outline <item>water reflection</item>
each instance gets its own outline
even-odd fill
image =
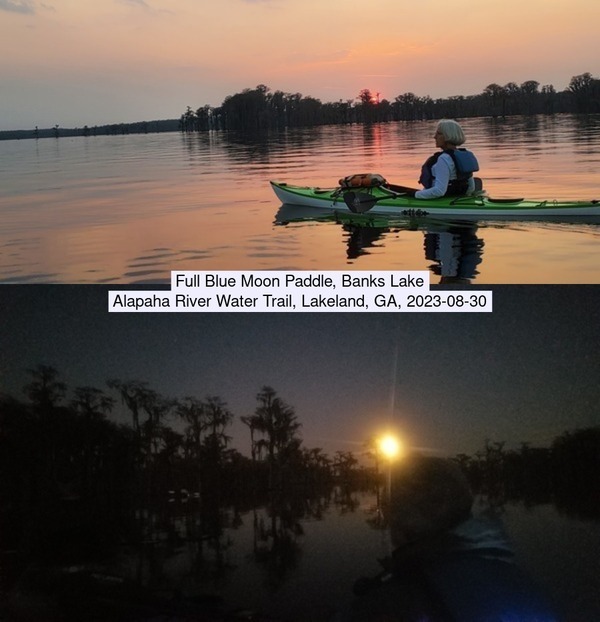
[[[384,142],[384,133],[380,124],[365,124],[363,127],[363,137],[364,151],[365,155],[378,154],[382,154]]]
[[[424,240],[425,259],[436,262],[430,268],[434,275],[440,276],[440,284],[457,283],[470,283],[479,274],[477,267],[482,261],[484,242],[477,234],[478,228],[476,224],[466,224],[457,223],[447,225],[440,230],[436,230],[432,225],[425,231]]]
[[[225,134],[215,131],[195,133],[182,133],[181,138],[185,148],[196,155],[204,154],[208,151],[213,151],[216,158],[225,157],[231,166],[253,164],[258,164],[268,166],[273,164],[273,158],[284,157],[286,151],[292,150],[309,155],[311,146],[317,144],[323,140],[322,135],[326,128],[316,127],[309,132],[297,128],[271,131],[258,133],[254,132],[229,132]]]
[[[457,485],[427,486],[414,508],[416,491],[395,476],[392,485],[394,507],[373,488],[368,494],[350,486],[336,486],[318,493],[302,489],[283,496],[271,496],[267,503],[248,507],[245,499],[210,502],[192,493],[159,499],[149,507],[121,517],[118,541],[105,540],[104,551],[93,552],[84,541],[97,541],[105,519],[90,521],[89,513],[66,499],[61,504],[71,504],[62,514],[64,540],[57,538],[58,523],[46,530],[48,559],[24,564],[19,556],[13,563],[3,554],[4,574],[11,610],[36,620],[37,611],[65,620],[148,620],[162,615],[178,620],[180,616],[197,616],[206,621],[230,619],[281,620],[331,619],[369,620],[394,611],[404,621],[423,619],[415,616],[428,612],[431,620],[446,619],[434,616],[452,595],[451,607],[464,607],[467,602],[481,604],[492,580],[516,599],[513,589],[519,588],[520,599],[512,601],[515,607],[535,603],[539,613],[544,610],[527,576],[512,563],[513,553],[498,513],[486,505],[467,518]],[[387,559],[368,532],[384,534],[390,524],[396,549]],[[565,546],[564,526],[551,546]],[[345,551],[354,551],[352,565],[344,567]],[[444,500],[431,500],[432,491],[445,492]],[[380,573],[374,573],[378,558],[383,561]],[[355,592],[361,594],[354,601],[351,588],[356,579]],[[452,531],[437,534],[441,524]],[[592,568],[579,567],[582,576]],[[424,479],[415,479],[421,491]],[[307,587],[310,576],[317,584]]]
[[[423,218],[389,218],[373,215],[348,215],[344,213],[332,213],[325,210],[307,209],[282,204],[275,217],[275,223],[284,226],[293,223],[312,222],[334,223],[340,226],[344,232],[343,241],[346,248],[346,256],[348,260],[357,260],[376,249],[385,247],[387,238],[401,232],[421,232],[424,236],[423,246],[425,259],[434,263],[428,267],[432,273],[440,278],[439,284],[460,283],[470,283],[479,275],[478,267],[483,260],[484,240],[478,235],[479,227],[477,221],[466,221],[454,220],[440,221]]]
[[[358,258],[362,255],[368,254],[368,249],[383,245],[377,245],[376,242],[383,241],[384,235],[390,232],[390,227],[366,227],[359,225],[347,223],[342,225],[343,230],[348,233],[347,240],[347,255],[348,259],[353,260]]]
[[[567,129],[569,138],[575,142],[587,142],[597,140],[600,135],[600,120],[597,115],[576,115],[573,120],[574,121],[573,126]]]
[[[316,264],[333,271],[359,259],[366,269],[384,269],[392,262],[414,270],[424,263],[421,244],[396,245],[398,254],[390,253],[394,231],[359,232],[348,242],[350,255],[331,252],[334,228],[318,230],[319,241],[310,237],[317,229],[295,228],[294,253],[289,253],[290,238],[272,227],[272,213],[278,207],[268,183],[270,179],[327,187],[346,175],[362,171],[377,172],[398,183],[414,184],[416,172],[431,151],[432,121],[293,129],[258,135],[214,131],[192,135],[177,133],[0,142],[0,210],[3,225],[0,235],[0,280],[8,282],[167,282],[171,269],[203,269],[205,262],[211,269],[236,270],[310,269]],[[498,197],[521,196],[536,199],[597,199],[599,115],[558,115],[499,119],[465,119],[464,124],[470,146],[478,153],[488,194]],[[477,281],[512,283],[571,283],[575,274],[589,284],[598,282],[597,226],[549,232],[543,224],[531,222],[524,227],[486,230],[486,264],[479,263]],[[175,254],[159,262],[150,249],[169,249]],[[566,248],[585,246],[586,253],[571,253]],[[517,252],[523,261],[506,261]],[[527,244],[518,239],[520,233],[527,235]]]
[[[540,144],[553,139],[555,130],[560,130],[560,121],[557,122],[557,118],[549,116],[529,116],[525,117],[496,118],[490,117],[483,120],[485,134],[490,144],[494,144],[498,148],[502,149],[511,148],[518,148],[522,145]]]
[[[277,507],[271,506],[270,511],[253,510],[253,554],[257,565],[266,571],[267,578],[267,586],[270,591],[276,591],[288,579],[288,574],[296,568],[299,562],[302,550],[300,539],[303,534],[303,528],[299,520],[300,516],[288,507],[281,506]]]

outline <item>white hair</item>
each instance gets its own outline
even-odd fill
[[[448,143],[458,146],[462,145],[467,140],[464,133],[458,122],[448,119],[443,119],[438,122],[437,129],[444,137]]]

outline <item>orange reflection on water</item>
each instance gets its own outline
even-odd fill
[[[40,259],[48,266],[56,265],[57,270],[67,282],[80,282],[92,279],[100,282],[131,283],[139,281],[166,282],[170,279],[169,271],[173,269],[201,270],[206,269],[238,270],[244,265],[247,249],[233,242],[231,227],[222,227],[227,215],[209,210],[202,210],[197,212],[182,212],[171,214],[164,214],[142,219],[134,219],[118,225],[65,229],[56,232],[51,243],[40,249]],[[245,223],[245,233],[260,236],[264,225],[257,219]]]
[[[232,220],[231,210],[201,210],[158,215],[142,219],[130,219],[126,224],[60,228],[37,243],[22,241],[22,248],[27,257],[26,268],[36,281],[127,283],[144,282],[169,282],[171,270],[433,270],[429,282],[435,284],[451,277],[454,264],[460,265],[464,257],[454,257],[452,265],[428,255],[425,248],[425,231],[401,229],[350,231],[335,223],[301,223],[282,226],[273,224],[267,207],[248,213],[246,218]],[[515,225],[509,227],[482,226],[476,233],[480,255],[471,261],[476,271],[469,281],[473,283],[573,283],[590,284],[599,282],[595,261],[582,262],[582,256],[597,254],[597,236],[589,233],[582,238],[581,226],[561,225],[532,228]]]
[[[280,205],[269,187],[269,178],[325,187],[335,184],[340,177],[354,172],[379,172],[393,181],[413,183],[421,163],[430,153],[433,121],[362,126],[339,126],[289,132],[265,140],[220,134],[182,137],[178,134],[119,137],[62,142],[8,141],[0,145],[0,185],[5,193],[0,199],[0,282],[168,282],[171,269],[248,270],[316,270],[432,270],[432,283],[454,276],[476,283],[600,283],[600,250],[597,225],[530,223],[480,223],[473,228],[428,229],[424,223],[359,228],[328,222],[273,224]],[[480,160],[486,187],[492,196],[522,196],[534,198],[593,198],[599,182],[594,149],[600,140],[596,125],[582,124],[579,118],[559,115],[555,117],[501,120],[471,119],[464,121],[470,144]],[[435,255],[436,234],[442,247]]]

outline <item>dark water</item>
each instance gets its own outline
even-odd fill
[[[182,603],[211,620],[223,619],[221,615],[253,615],[260,620],[337,620],[362,602],[351,591],[357,579],[375,577],[383,570],[380,561],[392,552],[388,531],[381,525],[376,496],[367,492],[342,493],[340,488],[320,497],[296,499],[294,511],[283,515],[263,506],[248,510],[223,507],[208,521],[195,499],[176,496],[157,514],[139,513],[137,518],[145,523],[146,536],[142,545],[118,545],[114,556],[110,561],[44,566],[31,565],[10,592],[11,600],[35,619],[55,619],[36,615],[36,608],[52,613],[61,610],[55,592],[47,592],[48,572],[61,573],[60,587],[75,601],[83,594],[100,609],[120,597],[120,605],[130,607],[141,600],[153,607],[165,606],[174,620],[186,619]],[[599,523],[568,517],[550,504],[527,506],[517,502],[505,505],[500,516],[518,565],[530,578],[562,621],[587,622],[598,619],[600,608],[597,596],[600,585],[599,561],[600,531]],[[199,523],[213,535],[198,537]],[[76,584],[84,576],[94,578],[92,589],[89,583]],[[477,506],[474,513],[479,514],[484,506]],[[81,592],[69,591],[74,584]],[[164,619],[149,616],[138,619]]]
[[[600,230],[597,223],[513,222],[480,221],[474,226],[416,224],[358,231],[333,223],[306,222],[283,224],[278,215],[280,205],[267,184],[270,179],[332,187],[344,175],[372,170],[400,183],[414,184],[421,163],[434,150],[432,121],[365,126],[336,126],[288,131],[261,139],[216,133],[195,135],[167,134],[10,141],[0,143],[0,283],[112,283],[167,282],[170,270],[362,269],[430,269],[436,277],[457,276],[475,283],[600,283]],[[464,120],[469,146],[477,152],[487,192],[494,197],[520,196],[543,199],[587,199],[600,198],[600,116],[557,116],[547,117]],[[450,247],[450,256],[438,250]]]

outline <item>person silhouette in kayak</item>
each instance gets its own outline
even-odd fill
[[[387,508],[387,517],[394,551],[382,562],[383,572],[376,577],[358,580],[354,587],[356,598],[345,620],[367,622],[554,622],[558,620],[527,574],[518,567],[500,520],[496,516],[483,514],[474,517],[472,510],[474,499],[465,477],[456,463],[438,457],[412,456],[395,469],[390,479],[390,501]]]

